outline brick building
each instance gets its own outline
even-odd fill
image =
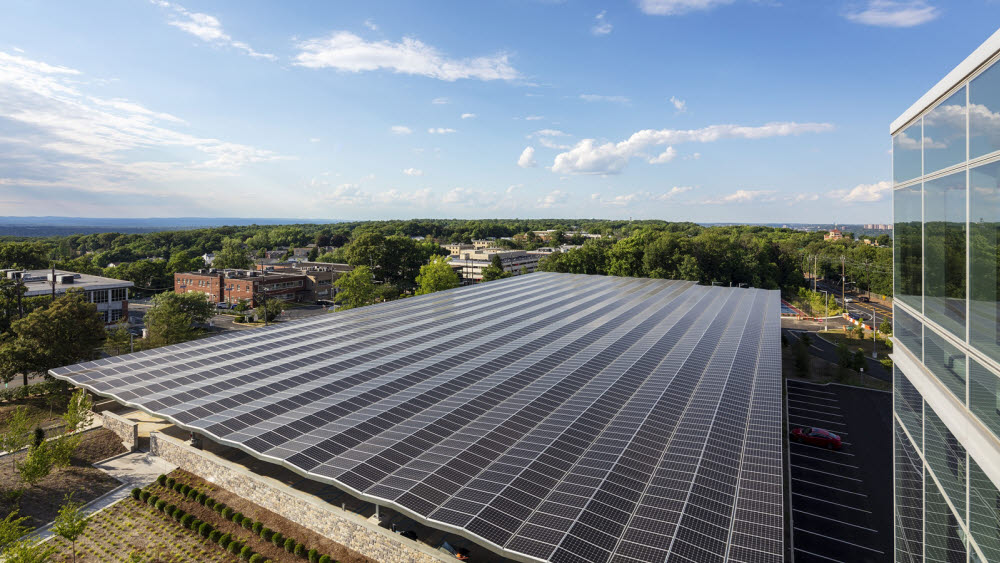
[[[202,292],[211,303],[235,303],[245,299],[254,307],[258,306],[260,297],[265,294],[267,299],[276,299],[286,301],[308,301],[307,276],[297,272],[263,272],[243,270],[221,270],[209,269],[195,272],[180,272],[174,274],[174,292],[179,293]]]

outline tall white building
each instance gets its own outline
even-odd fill
[[[894,241],[894,472],[895,562],[973,562],[1000,561],[1000,284],[1000,64],[1000,30],[892,123]]]

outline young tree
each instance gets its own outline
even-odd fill
[[[513,274],[504,270],[499,254],[493,254],[490,265],[482,270],[482,281],[486,282],[501,279],[512,277]]]
[[[6,563],[47,563],[51,561],[51,557],[56,550],[55,546],[34,540],[28,539],[15,542],[9,545],[3,552],[3,561]]]
[[[9,452],[14,452],[28,446],[32,440],[31,427],[34,422],[28,411],[27,407],[22,405],[15,408],[12,412],[7,422],[6,429],[0,435],[0,451]],[[11,455],[10,457],[13,470],[15,456]]]
[[[308,255],[308,261],[312,262],[316,262],[319,256],[319,252],[318,247],[313,247],[310,251]]]
[[[863,350],[860,348],[854,352],[852,359],[852,369],[860,372],[866,365],[866,358]]]
[[[854,336],[860,340],[864,340],[865,332],[863,324],[859,323],[852,329]]]
[[[808,349],[808,345],[800,338],[794,345],[792,350],[793,354],[795,371],[798,376],[802,378],[806,378],[809,376],[810,360],[810,355]]]
[[[0,520],[0,550],[5,550],[11,544],[15,542],[31,530],[29,526],[24,525],[25,521],[29,520],[29,516],[19,516],[17,509],[11,512],[2,520]]]
[[[73,291],[59,298],[46,308],[37,310],[12,324],[13,337],[0,344],[0,380],[9,381],[18,373],[22,374],[24,386],[28,384],[29,373],[46,373],[51,369],[97,358],[107,336],[103,321],[96,315],[96,305],[85,302],[83,292]]]
[[[847,344],[845,341],[841,341],[837,346],[838,367],[850,369],[853,367],[853,357]]]
[[[40,481],[50,474],[55,465],[55,460],[53,454],[52,442],[45,442],[30,448],[24,458],[15,462],[16,469],[20,477],[22,482],[31,487],[35,485]]]
[[[276,319],[281,314],[285,307],[285,305],[283,301],[276,299],[268,299],[265,304],[257,309],[258,315],[262,317],[258,320],[266,320],[270,322]]]
[[[358,266],[348,273],[342,276],[333,283],[339,291],[335,298],[338,305],[341,309],[348,309],[365,306],[374,302],[375,296],[375,289],[371,271],[367,266]]]
[[[438,256],[434,256],[427,265],[421,266],[419,274],[416,279],[418,287],[416,294],[419,295],[427,294],[443,290],[454,288],[459,286],[459,278],[457,274],[450,264],[450,257]]]
[[[123,317],[112,329],[107,332],[107,338],[104,348],[109,355],[117,356],[130,351],[131,335],[129,329],[129,323],[127,318]]]
[[[878,329],[882,334],[887,335],[892,335],[892,322],[888,319],[884,319],[880,324]]]
[[[71,548],[72,558],[75,563],[75,542],[84,532],[89,522],[87,516],[82,510],[83,504],[72,500],[72,494],[68,494],[66,498],[65,502],[59,510],[58,514],[51,528],[53,533],[71,542]]]

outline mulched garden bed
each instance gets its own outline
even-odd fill
[[[49,523],[54,519],[67,494],[72,493],[75,501],[86,503],[120,486],[119,482],[99,469],[94,468],[91,464],[125,452],[125,448],[118,437],[109,430],[101,428],[83,434],[83,441],[71,457],[71,466],[56,469],[32,488],[27,488],[12,467],[12,462],[22,459],[26,453],[21,452],[0,458],[0,490],[5,493],[0,498],[0,516],[7,514],[16,508],[20,508],[20,514],[32,518],[24,524],[36,527]],[[6,491],[26,489],[18,502],[12,501]]]
[[[305,545],[307,549],[314,549],[320,554],[329,555],[331,559],[343,563],[376,563],[373,559],[362,555],[300,525],[295,523],[181,469],[176,469],[168,475],[178,482],[186,484],[250,518],[263,524],[272,530]],[[209,523],[222,532],[231,534],[248,545],[256,552],[275,562],[299,563],[306,561],[263,539],[251,529],[246,529],[226,519],[214,510],[200,504],[195,500],[187,499],[180,493],[155,483],[146,488],[168,503],[174,504],[201,520]]]

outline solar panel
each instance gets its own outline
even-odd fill
[[[432,526],[456,532],[505,556],[555,562],[712,561],[779,562],[783,556],[780,339],[780,301],[776,291],[707,287],[680,281],[537,273],[51,370],[52,375],[168,419],[182,426],[368,500],[397,509]]]

